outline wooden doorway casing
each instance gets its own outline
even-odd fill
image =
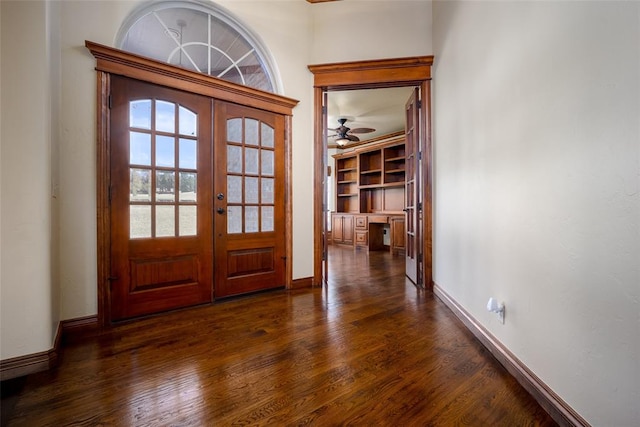
[[[203,74],[176,67],[172,65],[92,42],[86,41],[85,46],[96,59],[97,76],[96,81],[97,98],[96,109],[97,137],[96,161],[97,247],[97,314],[99,326],[104,327],[110,325],[110,250],[111,240],[109,228],[111,223],[110,210],[110,186],[111,178],[109,173],[110,161],[110,88],[112,75],[118,75],[219,100],[280,114],[284,117],[285,171],[285,255],[290,261],[292,250],[292,203],[291,170],[291,148],[292,110],[299,103],[295,99],[236,84]],[[287,261],[285,269],[285,287],[290,289],[292,281],[292,263]]]
[[[420,145],[422,154],[421,165],[423,173],[421,187],[421,198],[423,204],[421,226],[423,233],[421,244],[422,248],[422,282],[428,290],[433,288],[432,261],[432,166],[431,133],[431,67],[433,63],[433,55],[403,58],[309,65],[308,69],[314,74],[314,158],[316,159],[314,173],[314,285],[322,286],[325,279],[323,272],[323,264],[325,251],[328,242],[324,232],[326,219],[325,204],[325,185],[327,140],[324,135],[324,101],[326,92],[337,91],[412,86],[419,87],[422,100],[420,111],[420,120],[424,130],[420,136]]]

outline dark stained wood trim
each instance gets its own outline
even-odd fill
[[[432,222],[431,218],[432,206],[432,148],[431,143],[430,92],[431,68],[434,59],[433,55],[401,58],[309,65],[308,69],[314,74],[314,158],[316,159],[314,173],[314,284],[322,284],[323,246],[323,213],[324,177],[326,166],[324,158],[326,146],[323,135],[322,122],[322,97],[325,92],[343,90],[412,86],[420,86],[422,101],[421,116],[424,132],[420,137],[423,173],[422,187],[423,205],[422,240],[421,245],[423,257],[422,268],[423,283],[427,289],[432,289]]]
[[[97,129],[96,152],[96,169],[97,173],[96,180],[97,226],[97,288],[98,324],[103,327],[109,325],[108,313],[110,313],[110,284],[108,280],[110,273],[110,229],[109,186],[111,181],[110,156],[110,131],[109,127],[110,119],[109,99],[110,91],[110,74],[97,71],[97,95],[96,117]]]
[[[432,244],[433,240],[432,214],[433,198],[432,192],[433,174],[433,157],[431,123],[431,81],[427,80],[422,83],[420,88],[421,96],[420,120],[424,124],[420,128],[425,134],[421,136],[421,166],[423,178],[419,190],[422,195],[421,199],[423,204],[421,230],[422,240],[420,243],[420,247],[422,255],[422,273],[424,288],[433,290]]]
[[[579,426],[590,427],[589,423],[576,412],[547,385],[525,365],[459,304],[436,283],[433,287],[434,294],[441,299],[462,322],[508,371],[547,412],[560,426]]]
[[[286,259],[285,272],[286,288],[290,289],[293,285],[293,239],[292,235],[293,225],[292,188],[292,141],[290,140],[292,133],[292,120],[291,116],[285,116],[285,151],[284,155],[285,161],[285,246],[285,255]]]
[[[62,332],[61,335],[63,343],[73,342],[84,338],[96,335],[100,331],[101,327],[97,314],[88,316],[61,321],[61,328]]]
[[[330,90],[344,90],[351,89],[385,87],[393,87],[413,85],[418,85],[423,81],[431,78],[431,67],[433,63],[433,56],[411,57],[390,59],[357,61],[353,62],[309,65],[308,69],[314,74],[314,87],[326,87]],[[333,85],[338,87],[332,89]]]
[[[16,357],[0,361],[0,381],[4,381],[55,368],[59,364],[59,359],[58,355],[61,347],[62,339],[62,327],[60,322],[57,328],[53,346],[51,350]]]
[[[326,164],[323,133],[323,117],[322,108],[323,90],[320,88],[314,88],[314,159],[316,159],[314,170],[314,207],[313,211],[314,223],[314,267],[313,285],[318,286],[323,286],[323,260],[324,240],[323,236],[324,224],[324,179],[324,175],[326,172]]]
[[[314,283],[313,277],[306,277],[304,278],[294,279],[292,282],[290,289],[300,289],[309,288],[313,287]]]
[[[57,356],[53,350],[36,353],[17,357],[0,361],[0,381],[3,381],[31,374],[47,370],[55,366],[52,362],[53,358],[57,359]]]
[[[305,0],[309,3],[313,4],[318,3],[330,2],[337,1],[341,1],[339,0]]]
[[[85,45],[91,52],[97,60],[96,70],[116,74],[144,81],[210,97],[285,115],[291,115],[293,109],[299,101],[280,95],[236,84],[197,72],[192,71],[92,42],[85,40]]]
[[[82,338],[99,332],[99,323],[97,314],[80,318],[65,320],[59,322],[53,344],[53,348],[47,351],[40,352],[17,357],[0,361],[0,380],[3,381],[55,368],[59,362],[58,356],[63,345],[70,340]]]

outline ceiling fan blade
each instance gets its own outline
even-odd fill
[[[366,133],[370,133],[375,131],[377,129],[369,128],[356,128],[350,130],[350,133],[360,133],[358,134]]]
[[[357,142],[361,140],[356,136],[348,134],[347,136],[346,134],[346,138],[353,142]]]

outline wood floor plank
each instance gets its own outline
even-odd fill
[[[369,252],[331,246],[329,284],[321,289],[268,292],[123,323],[81,342],[72,342],[62,350],[58,369],[28,377],[8,417],[7,426],[208,426],[212,425],[413,426],[553,426],[557,425],[459,321],[437,297],[414,286],[404,275],[404,258],[384,252]]]

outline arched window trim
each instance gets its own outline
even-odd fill
[[[144,16],[155,11],[174,8],[183,8],[195,10],[209,14],[225,23],[235,30],[253,46],[264,67],[266,73],[274,89],[275,93],[280,94],[284,94],[283,86],[278,68],[275,60],[258,34],[251,30],[230,12],[221,6],[209,1],[193,0],[168,0],[166,1],[148,1],[143,3],[133,10],[123,22],[115,37],[114,44],[118,49],[122,48],[128,32],[133,25]]]

